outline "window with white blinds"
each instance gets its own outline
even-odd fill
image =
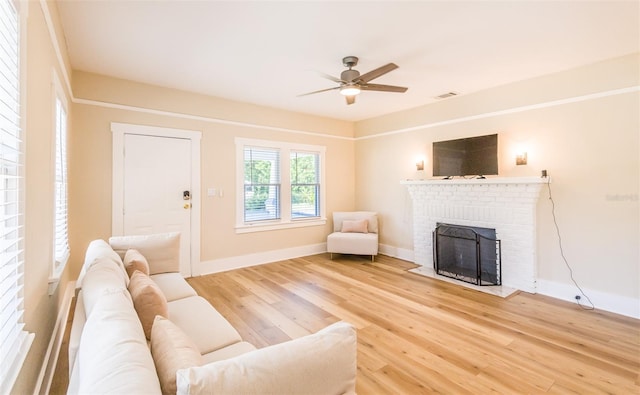
[[[23,362],[34,335],[24,331],[23,312],[24,258],[23,245],[23,183],[22,179],[23,145],[21,140],[20,111],[20,21],[16,4],[11,0],[0,0],[0,189],[0,353],[0,393],[9,393]]]
[[[55,206],[55,214],[54,231],[55,235],[54,248],[54,264],[53,277],[57,278],[60,274],[69,257],[68,230],[68,195],[67,172],[67,113],[62,100],[57,93],[55,99],[55,194],[54,198]]]
[[[324,210],[324,177],[325,147],[287,142],[240,138],[236,138],[236,165],[238,193],[236,220],[236,232],[241,233],[286,228],[324,225],[326,221]]]
[[[273,220],[280,219],[280,209],[281,205],[280,192],[280,153],[278,149],[257,147],[244,147],[244,222],[249,223],[258,221]]]

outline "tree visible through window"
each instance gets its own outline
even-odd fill
[[[250,147],[245,147],[244,152],[244,221],[248,222],[268,220],[275,220],[280,218],[280,154],[278,150],[274,149]]]
[[[316,153],[309,153],[292,151],[290,155],[291,198],[291,218],[301,218],[318,217],[320,212],[319,207],[319,194],[320,190],[319,175],[319,155]]]

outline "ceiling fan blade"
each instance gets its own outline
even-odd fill
[[[338,78],[327,74],[322,72],[318,72],[318,74],[324,78],[332,81],[338,83],[345,83],[348,81],[344,81]]]
[[[345,96],[347,105],[350,105],[355,103],[356,96],[354,95],[350,96]]]
[[[380,67],[362,75],[357,80],[365,83],[381,76],[399,67],[393,63],[388,64]]]
[[[390,85],[374,84],[366,84],[360,86],[361,90],[374,91],[392,92],[403,93],[407,91],[409,89],[406,87],[394,86]]]
[[[338,87],[329,88],[315,91],[302,94],[296,96],[298,97],[310,95],[327,91],[335,90],[340,89],[339,85]]]

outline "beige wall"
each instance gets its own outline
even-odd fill
[[[324,243],[331,225],[243,234],[235,234],[235,137],[242,137],[286,141],[326,146],[326,162],[327,214],[337,210],[350,210],[354,208],[354,154],[353,127],[351,123],[276,110],[153,86],[75,71],[73,90],[78,102],[74,107],[70,175],[72,245],[74,269],[78,270],[86,244],[96,238],[108,238],[111,234],[111,197],[112,191],[111,122],[138,124],[201,131],[201,184],[202,188],[201,237],[201,262],[212,261],[256,253]],[[210,187],[224,190],[224,197],[207,197],[206,190]],[[111,108],[105,103],[116,103],[128,107]],[[141,109],[161,110],[167,113],[148,113]]]
[[[411,212],[411,202],[405,187],[398,183],[403,179],[431,176],[431,144],[435,141],[495,133],[499,134],[499,176],[539,176],[542,169],[548,170],[565,254],[580,285],[603,299],[609,296],[637,304],[640,297],[639,220],[639,166],[640,95],[638,90],[618,94],[614,90],[639,86],[639,55],[635,54],[584,67],[446,100],[419,108],[361,122],[356,125],[356,208],[380,211],[382,220],[381,244],[411,252],[413,248]],[[569,271],[561,259],[547,191],[544,187],[538,205],[538,273],[542,292],[558,293],[564,290],[578,294],[569,277]],[[528,150],[528,166],[515,166],[515,152],[518,145]],[[414,159],[418,155],[426,155],[425,174],[417,174]],[[589,96],[602,92],[611,92],[601,97]],[[404,133],[400,130],[414,127],[414,131]]]
[[[265,108],[85,73],[74,72],[74,93],[82,104],[75,105],[72,155],[78,160],[72,167],[72,197],[75,201],[72,216],[74,262],[79,262],[84,247],[93,237],[109,237],[111,194],[110,121],[161,126],[202,131],[202,262],[323,242],[329,226],[238,235],[234,232],[235,192],[233,162],[234,137],[264,138],[327,145],[328,212],[353,208],[380,211],[382,228],[381,241],[387,251],[405,256],[412,251],[411,203],[405,188],[398,183],[403,179],[430,176],[432,141],[495,133],[499,133],[500,176],[538,176],[543,168],[549,170],[565,250],[577,281],[587,289],[607,296],[637,299],[640,274],[638,267],[638,91],[621,93],[616,90],[638,86],[638,55],[634,54],[584,67],[454,98],[411,110],[353,124]],[[559,297],[561,292],[576,293],[560,255],[550,211],[551,207],[545,188],[538,204],[538,251],[540,290]],[[528,166],[515,166],[516,147],[525,147],[529,157]],[[225,189],[225,198],[206,198],[205,193],[207,186]],[[426,156],[425,174],[416,173],[414,163],[415,156]],[[115,103],[129,107],[111,108],[105,103]],[[142,109],[162,110],[167,113],[149,113]],[[283,132],[272,128],[314,133]],[[230,120],[237,124],[224,124],[215,120]],[[622,235],[610,232],[615,227]]]
[[[50,37],[41,4],[37,2],[23,2],[21,6],[29,8],[26,30],[26,68],[26,76],[23,80],[26,84],[24,107],[23,113],[26,117],[24,130],[26,151],[25,160],[25,277],[24,286],[25,330],[35,334],[35,339],[15,385],[13,393],[33,393],[37,379],[51,338],[58,313],[69,279],[69,270],[65,271],[53,295],[48,295],[48,282],[52,267],[53,257],[53,230],[54,226],[53,197],[53,164],[52,157],[54,140],[53,121],[53,75],[54,69],[64,85],[64,69],[61,69]],[[53,28],[59,28],[55,3],[48,3]],[[62,44],[62,64],[69,64]],[[68,114],[72,117],[72,108]]]

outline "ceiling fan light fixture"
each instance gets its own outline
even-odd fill
[[[361,92],[360,88],[356,85],[346,85],[340,88],[340,93],[345,96],[353,96],[357,95]]]

